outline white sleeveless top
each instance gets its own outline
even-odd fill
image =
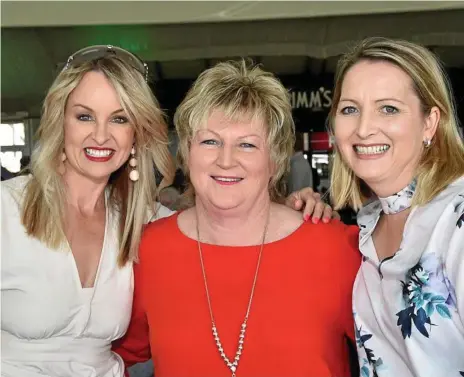
[[[105,233],[101,257],[94,288],[82,288],[74,258],[69,250],[52,251],[37,240],[27,236],[21,223],[18,204],[22,199],[22,191],[30,177],[24,176],[2,182],[1,199],[1,375],[19,377],[123,377],[124,365],[120,357],[111,351],[111,342],[123,336],[130,320],[133,291],[133,275],[131,262],[122,268],[117,267],[118,239],[117,217],[107,209]],[[157,217],[167,217],[173,212],[162,206],[157,213]]]

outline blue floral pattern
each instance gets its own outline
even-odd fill
[[[362,358],[362,365],[360,365],[360,369],[361,377],[378,377],[377,370],[378,368],[382,368],[384,366],[383,361],[380,357],[376,358],[373,350],[366,345],[367,341],[372,338],[372,334],[367,333],[362,330],[361,325],[359,328],[355,323],[355,334],[357,346],[360,349],[364,349],[366,356]],[[372,368],[372,376],[370,372]],[[355,312],[353,316],[356,316]]]
[[[416,186],[416,180],[395,195],[370,201],[358,212],[358,224],[360,228],[359,244],[363,259],[353,292],[353,311],[358,313],[355,317],[355,329],[361,377],[389,377],[393,376],[410,377],[428,375],[464,377],[464,349],[462,301],[464,294],[464,246],[464,177],[461,177],[446,188],[428,204],[413,208],[409,214],[399,249],[390,257],[380,260],[373,239],[373,233],[381,216],[395,214],[411,207]],[[442,361],[447,360],[446,366]]]
[[[382,207],[382,211],[386,214],[393,214],[398,213],[411,207],[412,200],[416,187],[418,181],[414,180],[402,190],[395,194],[391,196],[384,198],[379,197],[379,200]]]
[[[403,298],[406,308],[395,314],[398,316],[397,325],[400,326],[403,338],[411,337],[412,329],[413,325],[425,337],[429,338],[432,327],[437,325],[432,322],[432,316],[437,315],[448,320],[452,317],[452,312],[456,311],[456,304],[457,300],[454,288],[448,278],[443,275],[443,267],[434,253],[424,255],[420,262],[407,272],[405,281],[401,282],[402,286]]]

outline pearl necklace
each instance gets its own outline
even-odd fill
[[[237,371],[240,359],[242,353],[246,330],[255,288],[256,284],[266,235],[269,222],[269,216],[264,229],[264,230],[255,273],[249,300],[245,317],[243,322],[241,325],[240,333],[238,343],[238,347],[233,362],[226,355],[223,348],[214,319],[205,270],[203,259],[203,255],[200,240],[198,214],[196,211],[196,222],[197,242],[204,282],[207,300],[211,319],[213,336],[220,355],[223,360],[232,373],[232,377],[236,377],[236,371]]]

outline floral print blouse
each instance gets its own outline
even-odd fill
[[[394,196],[376,200],[363,207],[358,214],[358,223],[360,227],[360,250],[364,257],[354,285],[353,304],[358,352],[362,377],[464,377],[464,176],[449,186],[425,206],[412,208],[404,229],[402,241],[397,253],[379,262],[371,235],[382,213],[397,213],[410,207],[415,188],[415,181]]]

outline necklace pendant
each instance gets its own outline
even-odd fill
[[[199,224],[197,211],[196,214],[196,222],[197,242],[201,268],[205,286],[206,296],[212,324],[212,333],[219,353],[225,364],[231,372],[231,377],[236,377],[236,373],[243,350],[247,324],[253,298],[262,256],[264,244],[267,232],[267,228],[269,223],[269,216],[268,216],[263,235],[261,245],[259,251],[257,263],[247,309],[245,317],[240,329],[240,333],[238,341],[238,346],[233,361],[227,357],[218,333],[213,314],[207,281],[206,276],[205,268],[203,260],[203,254],[200,242]]]
[[[236,373],[242,352],[246,329],[246,318],[242,325],[239,338],[238,344],[238,348],[233,361],[228,358],[225,353],[217,331],[217,329],[214,322],[212,328],[213,336],[216,342],[217,347],[221,357],[225,363],[232,373],[232,377],[236,377]]]

